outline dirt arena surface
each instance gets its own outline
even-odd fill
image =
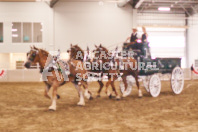
[[[43,96],[44,87],[44,83],[0,83],[0,132],[7,132],[11,131],[15,132],[22,131],[34,132],[41,131],[50,131],[57,132],[57,131],[72,132],[148,132],[198,132],[198,81],[185,81],[184,91],[179,95],[174,95],[171,90],[169,82],[162,82],[162,91],[159,97],[153,98],[142,88],[144,94],[144,98],[138,99],[136,87],[133,87],[133,91],[131,95],[119,101],[113,99],[109,99],[104,93],[104,88],[100,98],[94,98],[94,100],[86,100],[86,107],[80,107],[76,105],[79,100],[77,92],[71,83],[62,86],[58,91],[61,97],[61,99],[57,101],[57,111],[53,112],[46,109],[51,105],[51,101]],[[99,86],[95,81],[89,84],[90,91],[95,95]],[[117,90],[119,82],[116,82]]]

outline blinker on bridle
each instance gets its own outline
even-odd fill
[[[35,58],[38,53],[38,50],[33,49],[30,51],[36,51],[33,53],[32,54],[29,59],[29,60],[33,62]],[[27,55],[31,54],[29,53],[31,52],[27,53]]]

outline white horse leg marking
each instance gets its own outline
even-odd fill
[[[57,92],[57,88],[55,87],[53,87],[52,98],[52,103],[50,107],[49,106],[49,110],[56,110],[56,106]]]
[[[116,98],[117,100],[121,99],[119,94],[118,96],[117,94]]]
[[[55,96],[52,100],[52,104],[49,108],[49,110],[56,110],[56,98]]]
[[[143,96],[142,93],[141,89],[139,89],[138,92],[139,97],[142,97]]]
[[[78,92],[80,97],[80,101],[76,104],[78,105],[83,106],[85,105],[84,97],[81,87],[78,86],[80,85],[74,84],[76,89],[77,89]]]
[[[122,97],[127,97],[127,92],[126,89],[123,93]]]

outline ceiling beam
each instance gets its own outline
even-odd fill
[[[126,0],[122,0],[120,3],[118,0],[117,5],[119,7],[123,7],[130,1]]]
[[[181,4],[168,3],[150,3],[144,2],[142,5],[148,4],[152,6],[152,5],[163,6],[172,6],[170,5],[177,6]],[[183,4],[181,5],[188,6],[195,5],[197,4],[188,3]]]
[[[144,10],[146,6],[149,6],[146,4],[143,6],[142,7],[139,12],[140,13],[142,13]]]
[[[138,9],[139,8],[144,1],[145,0],[140,0],[136,3],[135,8]]]
[[[180,0],[170,0],[172,1],[168,0],[145,0],[145,3],[173,3],[177,4],[180,3],[178,4],[186,3],[190,3],[194,4],[198,3],[198,1],[195,1],[185,0],[186,1],[182,0],[178,1]]]
[[[55,7],[53,6],[60,0],[51,0],[50,5],[51,8]]]
[[[138,25],[138,27],[142,27],[143,26],[147,28],[182,28],[186,29],[190,27],[186,26],[181,26],[167,25]]]
[[[180,5],[189,17],[190,15],[191,17],[191,15],[187,9],[182,5]]]
[[[172,9],[176,9],[180,8],[181,10],[181,6],[179,5],[173,7],[165,5],[164,6],[160,6],[154,5],[150,6],[142,5],[141,7],[147,6],[145,7],[149,8],[153,8],[158,9],[160,7],[170,7]],[[192,7],[190,6],[182,6],[187,9],[192,9]],[[183,8],[182,7],[182,9],[183,9]]]
[[[191,6],[191,7],[194,12],[194,13],[198,13],[198,12],[194,6]]]

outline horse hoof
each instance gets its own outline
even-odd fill
[[[116,97],[116,100],[119,101],[121,99],[118,95],[118,97]]]
[[[122,96],[123,97],[127,97],[128,96],[126,92],[124,92]]]
[[[95,97],[99,98],[102,96],[98,95]]]
[[[116,98],[117,102],[118,101],[122,100],[120,98]]]
[[[47,109],[50,111],[54,112],[56,110],[52,109]]]
[[[78,102],[77,105],[80,106],[85,106],[85,103],[83,102]]]
[[[93,100],[93,98],[94,97],[90,96],[89,100]]]
[[[57,94],[56,97],[57,95],[57,99],[60,99],[60,95]]]
[[[110,99],[114,98],[113,97],[110,93],[109,98]]]
[[[56,107],[50,106],[49,109],[49,111],[55,111],[56,109]]]
[[[141,94],[137,97],[142,98],[144,96]]]

